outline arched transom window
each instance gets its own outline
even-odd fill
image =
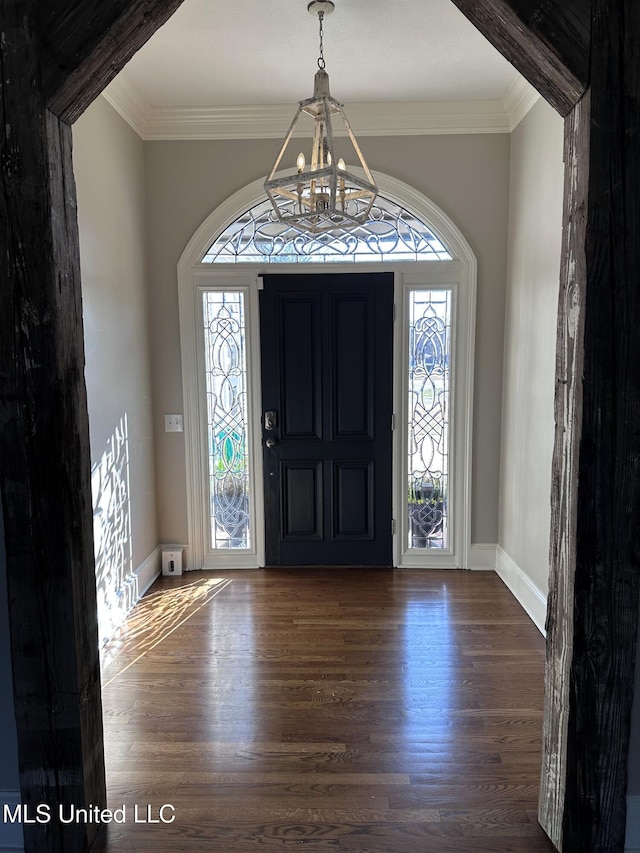
[[[290,225],[278,221],[270,201],[265,200],[253,206],[227,226],[209,248],[202,259],[202,263],[306,263],[452,260],[452,255],[444,244],[423,221],[405,208],[387,198],[378,196],[366,223],[356,228],[332,233],[314,234],[300,231]]]

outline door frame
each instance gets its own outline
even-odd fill
[[[264,502],[262,478],[260,355],[258,296],[262,274],[394,272],[396,317],[394,328],[394,383],[393,492],[392,498],[394,519],[393,564],[401,568],[469,568],[471,501],[471,475],[477,262],[474,253],[458,228],[439,207],[409,185],[381,173],[374,173],[381,194],[410,210],[438,235],[456,261],[438,261],[382,263],[228,264],[200,263],[203,256],[219,234],[248,209],[264,199],[263,180],[255,181],[229,198],[205,219],[185,248],[177,268],[183,387],[188,529],[187,569],[253,569],[264,566]],[[406,362],[406,335],[401,335],[406,319],[407,294],[413,289],[429,289],[447,284],[454,288],[454,305],[457,315],[454,322],[452,388],[450,431],[455,462],[450,481],[454,496],[453,505],[454,525],[450,539],[452,546],[447,552],[403,548],[400,533],[406,525],[407,509],[402,500],[406,485],[406,379],[400,369]],[[204,361],[200,293],[206,289],[238,290],[245,293],[248,390],[248,446],[252,477],[251,509],[255,534],[252,548],[235,551],[209,550],[205,510],[208,504],[208,477],[206,461],[206,403],[203,407]]]
[[[184,410],[184,427],[188,525],[187,566],[188,570],[220,568],[228,569],[257,568],[264,565],[264,502],[262,477],[261,418],[260,345],[257,275],[248,270],[234,268],[221,270],[200,264],[190,272],[188,285],[180,291],[180,324]],[[201,294],[213,290],[244,293],[247,388],[247,447],[251,483],[249,509],[253,527],[253,540],[250,548],[237,550],[211,549],[209,543],[210,516],[206,512],[209,502],[209,483],[207,445],[208,440],[202,303]]]
[[[396,321],[394,331],[394,411],[397,422],[394,432],[393,485],[393,512],[396,519],[394,541],[394,566],[401,568],[469,568],[471,541],[471,485],[475,328],[475,289],[467,279],[462,261],[437,261],[411,264],[395,273]],[[408,506],[405,498],[408,479],[408,410],[409,298],[412,291],[450,289],[452,294],[452,317],[449,419],[450,466],[448,472],[451,511],[448,515],[449,547],[445,550],[409,549],[402,540],[408,529]]]

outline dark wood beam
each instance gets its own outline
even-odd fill
[[[545,725],[545,763],[543,767],[540,820],[556,845],[566,851],[623,852],[625,839],[627,768],[633,694],[640,582],[640,287],[640,159],[637,152],[640,127],[640,7],[637,3],[594,0],[589,96],[567,121],[567,208],[560,320],[556,439],[554,474]]]
[[[565,120],[563,240],[557,327],[555,408],[555,439],[552,467],[550,567],[547,626],[544,733],[544,741],[539,804],[539,821],[558,850],[562,845],[563,823],[567,768],[567,741],[570,701],[570,670],[573,653],[573,622],[576,555],[576,529],[580,442],[582,423],[586,267],[585,244],[589,182],[590,96],[588,92]]]
[[[140,45],[179,4],[179,0],[149,2],[41,0],[0,0],[0,247],[0,493],[3,514],[12,657],[22,799],[26,805],[48,804],[55,815],[59,806],[104,806],[105,789],[90,478],[90,454],[84,364],[78,237],[70,126],[46,108],[49,101],[67,120],[79,114]],[[95,832],[96,824],[52,822],[24,825],[26,853],[85,853]]]
[[[627,767],[636,646],[640,581],[640,298],[640,156],[640,5],[634,0],[593,0],[588,218],[586,236],[586,274],[584,384],[577,504],[573,655],[571,668],[564,831],[564,850],[623,851],[625,835]]]
[[[567,116],[587,88],[589,71],[590,22],[591,0],[451,0],[480,31],[546,99],[562,115]]]
[[[43,90],[49,110],[68,122],[73,122],[106,86],[134,54],[181,4],[183,0],[56,0],[38,0]]]
[[[4,523],[14,688],[23,802],[33,806],[46,802],[57,815],[57,806],[105,804],[105,788],[91,503],[89,438],[85,386],[76,207],[71,150],[71,129],[45,109],[38,77],[39,64],[30,0],[0,0],[3,37],[0,41],[0,146],[2,154],[0,180],[0,408],[0,485]],[[87,849],[87,826],[53,820],[48,825],[24,825],[26,851],[78,853]]]

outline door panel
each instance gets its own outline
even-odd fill
[[[370,499],[374,492],[373,472],[374,462],[336,462],[333,467],[334,499],[334,529],[336,539],[351,539],[370,540],[374,539],[373,508],[374,502]]]
[[[393,279],[392,273],[358,274],[309,274],[265,275],[260,300],[263,411],[276,411],[276,428],[264,431],[266,565],[391,565],[392,363]]]
[[[279,337],[281,356],[281,410],[283,414],[283,425],[282,438],[321,438],[321,362],[320,339],[321,305],[319,295],[300,296],[293,294],[279,299]],[[269,346],[273,346],[273,335],[267,331]]]
[[[322,494],[323,488],[321,463],[315,462],[282,461],[280,468],[282,483],[282,509],[283,539],[289,541],[318,540],[322,539],[322,509],[323,505]]]
[[[373,340],[373,330],[371,312],[374,295],[366,293],[348,296],[336,295],[332,301],[335,341],[331,354],[335,393],[335,421],[333,427],[333,437],[343,438],[350,437],[373,438],[373,377],[374,365],[371,359]]]

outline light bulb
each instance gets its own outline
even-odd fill
[[[303,152],[300,152],[297,158],[296,165],[297,165],[297,169],[299,173],[303,171],[305,166],[305,157]]]
[[[332,161],[331,153],[329,150],[327,153],[327,163],[330,167],[332,163]]]
[[[341,207],[343,212],[345,211],[345,201],[346,197],[345,188],[345,178],[341,176],[339,179],[339,190]],[[345,163],[343,158],[340,158],[337,164],[338,171],[344,171],[346,167]]]

